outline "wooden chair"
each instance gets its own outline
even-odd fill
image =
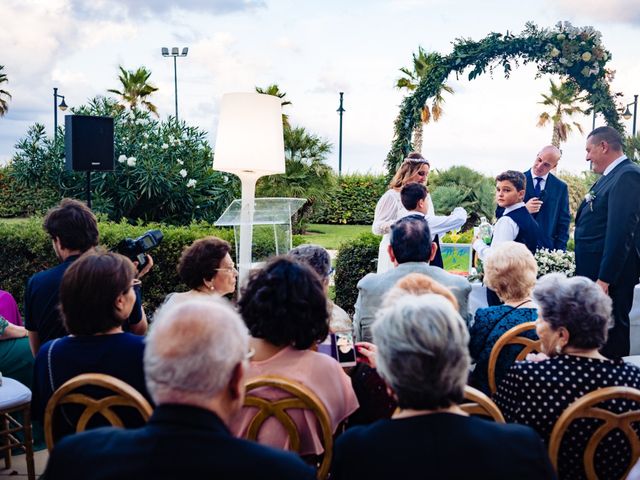
[[[558,419],[551,433],[549,447],[549,457],[557,473],[558,466],[558,456],[562,438],[573,421],[580,418],[592,418],[604,421],[595,431],[589,440],[583,456],[583,465],[588,480],[597,480],[594,459],[598,444],[614,429],[619,429],[627,436],[632,450],[631,462],[622,478],[625,478],[640,455],[640,439],[632,427],[631,423],[640,421],[640,390],[627,387],[605,387],[589,393],[574,401],[562,414]],[[639,403],[637,410],[617,414],[598,407],[601,403],[612,399],[625,399],[634,401]]]
[[[482,392],[468,385],[464,389],[464,398],[467,402],[460,404],[461,409],[471,415],[474,415],[488,417],[499,423],[505,423],[505,420],[501,412],[495,403],[486,395]]]
[[[322,432],[322,441],[324,448],[323,458],[318,468],[317,478],[322,480],[327,478],[331,463],[333,447],[333,435],[330,417],[326,408],[316,394],[305,386],[295,381],[276,376],[261,376],[250,380],[246,385],[246,391],[245,406],[259,409],[249,423],[246,438],[252,440],[257,440],[260,429],[268,418],[275,417],[285,429],[289,437],[290,445],[290,450],[298,452],[300,448],[300,434],[294,421],[286,411],[290,409],[303,409],[312,411],[316,416]],[[278,400],[267,400],[256,396],[254,391],[262,387],[277,388],[292,395]]]
[[[118,414],[111,408],[116,407],[131,407],[136,409],[146,422],[152,413],[152,408],[147,400],[134,388],[120,379],[105,374],[91,373],[79,375],[69,380],[56,390],[46,405],[44,425],[46,445],[50,452],[56,441],[54,436],[53,427],[54,414],[59,406],[67,404],[75,404],[85,406],[76,424],[76,432],[84,432],[89,421],[96,415],[102,415],[112,426],[123,427],[123,423]],[[97,399],[75,391],[86,387],[100,387],[113,393],[113,394]]]
[[[490,390],[493,395],[497,389],[495,374],[497,360],[503,348],[508,345],[523,345],[524,347],[520,353],[516,356],[516,361],[520,361],[524,360],[527,354],[540,351],[540,341],[521,336],[522,333],[532,330],[535,331],[535,322],[526,322],[512,328],[503,334],[494,345],[491,351],[488,363],[488,381]]]
[[[29,480],[35,480],[34,458],[30,411],[31,397],[31,390],[14,379],[4,377],[0,389],[0,452],[4,452],[5,468],[9,469],[12,465],[11,448],[20,447],[24,448],[26,456],[27,473]],[[12,414],[16,413],[22,413],[22,424]],[[17,432],[23,432],[24,440],[20,440],[16,435]]]

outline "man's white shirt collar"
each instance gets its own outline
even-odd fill
[[[607,167],[603,173],[603,177],[609,174],[613,169],[623,161],[627,159],[626,155],[622,155],[614,161]]]
[[[538,177],[534,175],[533,171],[534,170],[530,169],[530,172],[533,180],[535,181],[536,178],[541,178],[544,185],[546,182],[550,173],[549,171],[548,173],[543,176]]]

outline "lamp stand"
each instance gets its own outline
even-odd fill
[[[241,180],[241,221],[240,228],[239,271],[238,292],[240,292],[242,287],[246,284],[252,265],[252,241],[256,182],[262,175],[252,172],[240,172],[236,173]]]

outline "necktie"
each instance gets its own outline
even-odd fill
[[[534,194],[535,197],[540,198],[541,192],[541,187],[542,177],[535,177]]]

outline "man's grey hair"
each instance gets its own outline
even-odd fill
[[[173,399],[182,394],[210,399],[224,389],[230,381],[234,368],[245,358],[248,351],[248,331],[241,318],[228,303],[225,299],[209,299],[207,300],[190,300],[161,308],[157,314],[150,333],[147,338],[144,356],[144,365],[146,381],[149,392],[156,403],[161,403],[168,396]]]
[[[310,266],[323,280],[328,276],[331,269],[331,259],[327,250],[321,246],[310,244],[304,244],[296,247],[289,251],[288,255]]]
[[[613,325],[612,308],[612,300],[597,284],[588,278],[580,276],[569,278],[560,273],[554,273],[543,276],[538,281],[533,291],[533,297],[538,306],[540,317],[550,325],[554,331],[563,326],[569,333],[568,345],[585,349],[600,348],[606,343],[608,331]]]
[[[445,408],[462,401],[470,363],[468,348],[469,336],[466,325],[449,300],[434,293],[419,296],[407,295],[397,299],[394,304],[381,312],[372,327],[373,341],[378,346],[377,366],[379,373],[395,392],[400,408],[429,409]]]

